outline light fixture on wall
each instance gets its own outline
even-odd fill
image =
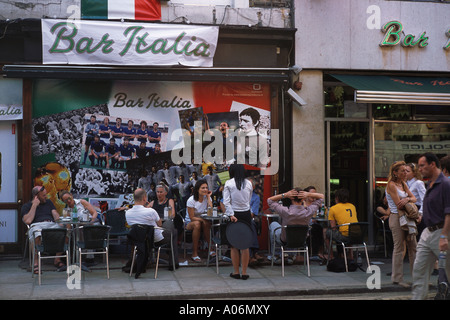
[[[289,68],[290,70],[291,71],[296,75],[300,73],[302,71],[302,67],[301,67],[297,65],[293,65],[293,66]]]
[[[287,91],[287,93],[293,100],[295,102],[300,106],[308,104],[291,88]]]

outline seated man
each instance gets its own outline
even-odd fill
[[[289,225],[309,225],[312,217],[318,210],[322,206],[324,195],[319,193],[313,193],[302,191],[302,188],[296,188],[285,193],[271,196],[267,201],[270,208],[280,216],[281,222],[283,227]],[[275,236],[275,240],[278,245],[280,245],[286,241],[285,229],[281,228],[275,231],[275,229],[281,226],[279,222],[275,221],[269,225],[269,230],[270,244],[273,245],[273,236]],[[278,203],[278,201],[285,198],[288,198],[292,200],[292,205],[286,207]],[[303,201],[307,196],[315,199],[310,206],[306,207],[303,205]],[[298,256],[298,261],[300,261]]]
[[[30,226],[28,233],[30,241],[34,239],[35,243],[40,244],[41,238],[41,234],[40,229],[57,228],[61,227],[54,221],[59,219],[59,215],[52,201],[47,198],[47,193],[45,187],[41,186],[35,186],[32,190],[32,200],[24,205],[21,210],[22,219],[24,223]],[[58,269],[58,271],[66,271],[66,266],[59,258],[55,258],[55,265]],[[34,256],[34,270],[31,272],[38,273],[37,255]]]
[[[329,248],[329,242],[331,235],[333,240],[346,243],[348,235],[348,226],[340,226],[338,230],[337,226],[339,225],[358,222],[356,209],[353,204],[349,203],[349,191],[346,189],[340,189],[335,192],[335,200],[336,204],[330,208],[328,218],[330,225],[326,232],[327,245]],[[333,253],[331,249],[329,258],[331,259]],[[352,253],[350,253],[350,260],[352,257]]]
[[[145,190],[138,188],[134,193],[134,205],[132,209],[127,210],[125,215],[127,223],[131,226],[135,224],[141,224],[148,225],[156,227],[162,225],[161,220],[158,214],[154,209],[145,207],[148,203],[147,198],[147,194]],[[170,242],[170,233],[162,230],[163,229],[155,229],[154,234],[154,245],[159,246]],[[172,259],[169,259],[169,268],[173,271],[172,263]],[[139,277],[140,273],[136,273],[135,277],[136,279]],[[132,264],[130,260],[128,264]]]

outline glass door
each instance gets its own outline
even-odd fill
[[[330,206],[335,205],[334,192],[340,188],[345,188],[349,190],[350,194],[350,202],[356,206],[359,221],[368,221],[367,213],[369,192],[368,183],[368,176],[369,122],[343,121],[327,121],[327,154],[328,168],[327,173],[328,179],[328,193],[329,197],[328,202]]]

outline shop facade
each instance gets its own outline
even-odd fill
[[[371,222],[369,237],[374,244],[375,222],[372,212],[384,191],[390,165],[395,161],[417,162],[418,156],[424,152],[431,151],[441,156],[450,154],[450,59],[448,14],[450,10],[450,4],[439,2],[383,1],[308,1],[296,0],[296,63],[303,68],[297,80],[303,84],[298,92],[308,104],[293,110],[293,185],[316,185],[319,191],[325,192],[327,205],[334,205],[333,191],[341,187],[348,188],[358,212],[358,220]]]
[[[91,22],[78,21],[81,30],[88,33],[76,39],[74,29],[78,25],[57,20],[25,19],[10,25],[2,42],[10,50],[1,52],[4,79],[0,82],[0,88],[7,93],[1,102],[7,107],[22,105],[23,114],[16,124],[17,185],[13,191],[16,197],[0,205],[2,218],[11,215],[14,221],[5,225],[11,237],[1,241],[3,253],[16,253],[23,249],[26,228],[20,220],[20,205],[30,200],[32,185],[44,185],[59,211],[65,206],[58,197],[59,190],[70,190],[77,197],[86,198],[101,210],[100,206],[106,204],[113,208],[137,187],[137,182],[144,170],[162,169],[165,162],[173,164],[173,153],[182,146],[182,139],[175,132],[189,132],[191,120],[199,120],[204,134],[206,128],[218,129],[221,121],[228,121],[231,131],[239,128],[239,112],[249,108],[257,109],[260,117],[260,131],[276,129],[284,135],[278,139],[289,142],[291,126],[282,124],[279,119],[289,118],[291,104],[283,94],[289,85],[292,72],[289,63],[293,58],[294,28],[270,28],[129,22],[106,21],[100,28],[93,27]],[[91,161],[86,146],[88,124],[93,115],[99,127],[107,120],[112,127],[121,119],[123,128],[131,120],[136,131],[145,120],[148,127],[157,122],[162,137],[158,147],[146,141],[144,148],[148,151],[143,159],[136,159],[114,168],[106,168],[106,162]],[[291,183],[289,148],[277,142],[280,147],[277,154],[284,162],[272,175],[262,175],[253,165],[252,176],[257,181],[263,212],[263,198],[282,189],[287,190]],[[156,53],[164,51],[164,58],[168,57],[170,49],[183,59],[176,62],[148,62],[136,60],[138,55],[122,63],[112,57],[109,51],[117,41],[112,30],[117,27],[119,36],[128,30],[130,37],[120,49],[114,51],[121,58],[133,50]],[[160,27],[157,40],[151,43],[143,31],[147,28]],[[45,55],[52,50],[68,61],[62,62]],[[177,34],[170,43],[170,35],[164,33],[173,28]],[[96,61],[95,53],[102,53],[107,60]],[[72,53],[79,57],[84,55],[85,59],[69,61]],[[205,32],[205,36],[193,35],[191,30]],[[189,163],[194,158],[195,150],[191,148]],[[217,171],[226,175],[225,169],[218,166]],[[206,62],[198,62],[202,56],[208,57]],[[216,39],[204,40],[215,33]],[[132,142],[137,147],[139,141],[135,137]],[[11,85],[18,94],[12,94]],[[190,37],[184,42],[183,34]],[[267,243],[265,236],[260,242]],[[121,138],[116,145],[124,143]],[[15,123],[8,123],[9,128]]]

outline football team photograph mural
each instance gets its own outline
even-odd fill
[[[162,181],[170,187],[176,199],[181,200],[179,189],[206,175],[219,175],[218,185],[209,187],[218,191],[228,178],[228,168],[231,163],[245,161],[249,174],[255,182],[262,202],[265,178],[258,167],[267,165],[270,152],[271,139],[270,116],[270,85],[254,83],[149,82],[125,81],[36,80],[34,84],[33,103],[32,138],[33,169],[35,174],[35,185],[44,185],[60,213],[65,205],[58,197],[60,191],[68,189],[75,197],[89,199],[100,212],[123,204],[117,199],[133,192],[136,187],[144,187],[152,197],[155,185]],[[251,137],[255,137],[258,146],[267,146],[269,151],[262,149],[255,153],[256,162],[252,157]]]

